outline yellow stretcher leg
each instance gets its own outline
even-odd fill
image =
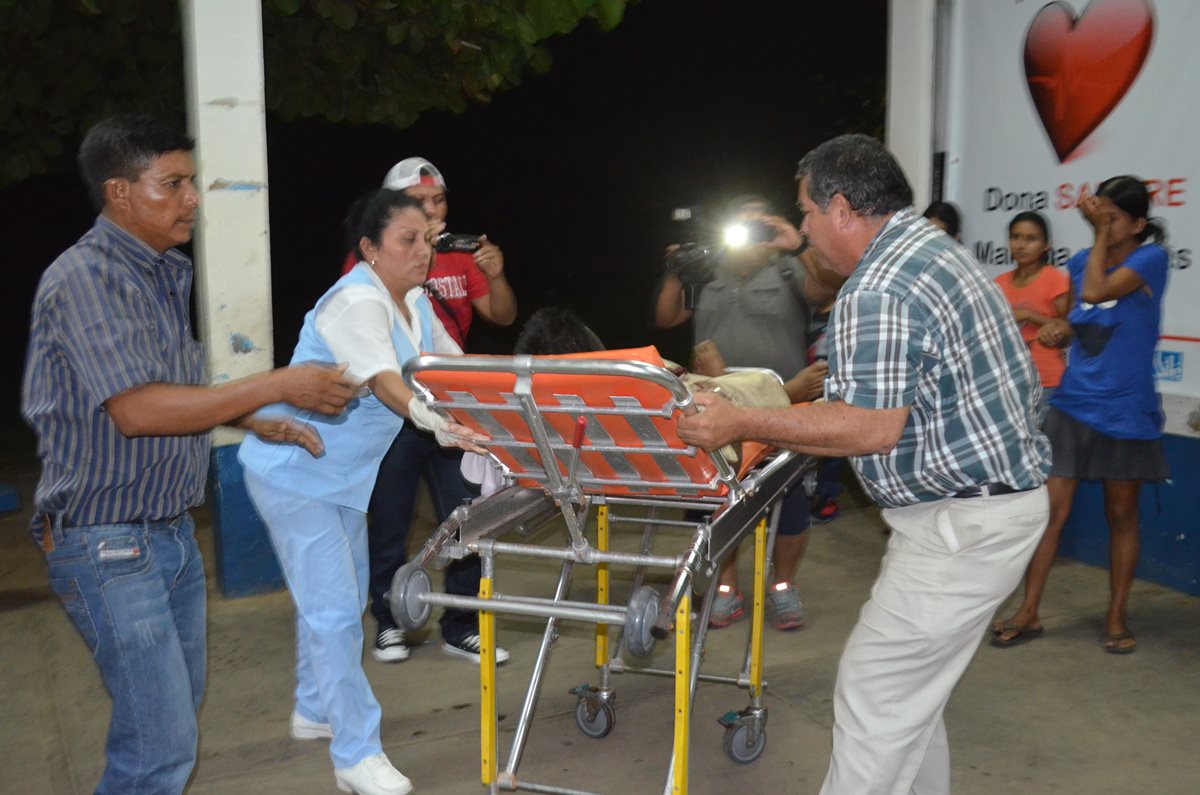
[[[490,611],[480,611],[479,616],[480,644],[481,698],[481,777],[483,786],[488,786],[497,779],[498,762],[497,723],[495,683],[496,675],[495,648],[495,615]],[[490,599],[492,595],[492,579],[488,577],[481,577],[479,587],[479,598]]]
[[[604,665],[609,661],[608,632],[608,625],[604,623],[596,623],[595,628],[596,649],[595,654],[595,663],[598,668]],[[597,550],[606,553],[609,549],[609,533],[608,510],[606,505],[600,505],[597,511]],[[608,563],[601,563],[596,566],[597,588],[597,604],[606,606],[609,602],[609,593],[610,575]]]
[[[691,599],[690,593],[685,592],[676,611],[675,621],[675,707],[673,773],[672,795],[687,795],[687,785],[690,707]]]
[[[762,693],[762,671],[766,581],[766,543],[767,521],[764,517],[757,525],[755,531],[754,580],[751,634],[751,652],[749,693],[752,699],[758,699]]]

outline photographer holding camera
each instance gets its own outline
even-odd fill
[[[494,325],[508,326],[515,320],[517,312],[515,295],[504,274],[504,259],[501,250],[484,235],[444,235],[448,210],[446,183],[439,170],[424,158],[412,157],[398,162],[385,176],[383,187],[401,191],[421,201],[431,224],[436,254],[427,282],[436,313],[449,333],[464,350],[474,311]]]
[[[432,435],[407,422],[382,460],[369,506],[368,541],[370,564],[369,595],[377,629],[372,655],[380,662],[401,662],[410,655],[406,639],[392,618],[386,595],[396,570],[406,561],[407,540],[416,506],[417,491],[422,475],[427,481],[438,521],[444,521],[455,507],[474,496],[461,475],[461,451],[440,447]],[[434,258],[425,286],[438,319],[460,348],[464,348],[474,313],[499,326],[509,326],[516,318],[516,298],[505,276],[502,250],[484,236],[445,233],[448,210],[446,182],[438,169],[425,158],[411,157],[396,163],[384,178],[383,188],[400,191],[420,202],[429,222]],[[447,608],[439,621],[446,653],[479,663],[478,613]],[[453,562],[445,571],[447,593],[474,596],[478,591],[480,564],[477,555]],[[497,663],[508,659],[508,651],[497,647]]]
[[[667,329],[694,319],[694,369],[701,374],[719,376],[726,366],[771,368],[783,378],[788,396],[795,403],[820,397],[827,368],[823,361],[808,366],[806,335],[813,305],[820,306],[834,298],[838,282],[823,268],[810,248],[790,257],[765,244],[793,243],[800,250],[804,241],[793,226],[773,213],[765,197],[752,195],[736,198],[728,206],[726,240],[709,246],[694,242],[668,247],[665,275],[656,301],[656,325]],[[807,546],[811,507],[803,489],[795,489],[785,497],[773,557],[774,580],[768,591],[777,630],[801,629],[805,622],[805,608],[792,581]],[[737,582],[736,555],[730,555],[721,568],[718,593],[709,622],[713,628],[725,627],[744,614],[743,598]]]

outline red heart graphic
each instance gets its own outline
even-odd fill
[[[1077,19],[1069,7],[1058,1],[1049,3],[1038,12],[1026,35],[1024,53],[1026,79],[1033,102],[1061,162],[1102,122],[1121,100],[1138,75],[1151,47],[1154,24],[1153,15],[1147,0],[1092,0]]]

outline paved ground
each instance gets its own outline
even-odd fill
[[[997,793],[1200,793],[1200,631],[1200,600],[1142,582],[1135,585],[1131,621],[1142,645],[1128,658],[1101,653],[1099,639],[1106,589],[1105,571],[1065,561],[1053,573],[1046,602],[1046,638],[1010,651],[983,646],[947,709],[955,793],[990,795]],[[839,652],[876,573],[885,538],[877,511],[851,498],[839,520],[815,530],[800,582],[812,615],[809,628],[792,634],[769,632],[766,642],[769,720],[767,749],[756,764],[737,766],[721,751],[720,713],[745,706],[745,694],[728,686],[702,685],[694,708],[691,793],[814,793],[823,777],[830,745],[831,693]],[[109,702],[85,648],[46,586],[44,568],[24,532],[26,516],[0,517],[0,780],[0,793],[42,795],[90,792],[101,771]],[[315,794],[336,792],[323,744],[293,742],[287,734],[292,678],[293,611],[286,592],[229,601],[210,588],[210,676],[202,713],[200,758],[189,793]],[[529,780],[609,794],[661,793],[671,744],[671,687],[665,679],[629,676],[618,679],[617,725],[607,739],[589,740],[576,729],[569,687],[596,680],[586,628],[568,625],[555,648],[520,775]],[[368,658],[365,666],[384,710],[383,737],[388,754],[425,795],[482,792],[478,782],[478,679],[473,665],[444,657],[435,637],[404,663],[387,667]],[[498,676],[503,763],[540,634],[535,621],[501,618],[499,639],[514,655]],[[496,588],[513,593],[546,593],[556,576],[550,566],[500,559]],[[744,643],[744,624],[709,636],[705,671],[733,673]],[[18,481],[28,502],[31,476],[0,470],[0,480]],[[200,514],[202,542],[211,549],[207,519]],[[617,578],[616,598],[624,598],[628,579]],[[584,575],[574,592],[581,597],[592,580]],[[655,653],[669,662],[669,645]]]

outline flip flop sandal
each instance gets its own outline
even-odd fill
[[[1016,624],[1011,621],[995,620],[989,626],[989,633],[993,636],[998,636],[1011,631],[1024,629],[1024,625],[1020,625]]]
[[[1125,632],[1107,634],[1103,644],[1103,648],[1106,653],[1115,654],[1129,654],[1136,651],[1137,645],[1133,631],[1123,631]],[[1133,642],[1127,645],[1116,645],[1128,640]]]
[[[1035,628],[1005,624],[1003,632],[993,637],[990,641],[991,645],[998,648],[1010,648],[1024,644],[1044,636],[1044,628],[1040,626]],[[1006,632],[1015,632],[1016,634],[1006,639],[1002,636]]]

